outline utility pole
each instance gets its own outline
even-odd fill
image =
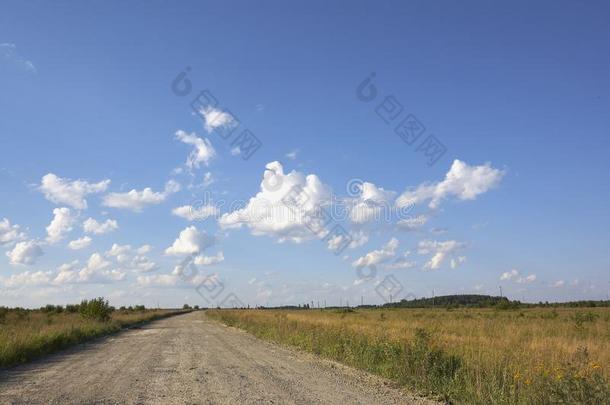
[[[500,298],[503,298],[502,286],[499,286],[500,294]]]
[[[324,299],[324,308],[326,308],[326,299]]]
[[[432,290],[432,299],[433,309],[435,306],[435,293],[433,288]]]
[[[363,306],[363,296],[361,296],[361,306]]]

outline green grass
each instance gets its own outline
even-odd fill
[[[424,309],[398,309],[342,311],[236,310],[212,310],[207,312],[211,318],[248,331],[261,338],[293,346],[390,379],[419,393],[452,402],[474,404],[597,404],[610,403],[610,390],[606,366],[610,357],[610,309],[529,309],[521,311],[501,311],[481,309],[444,310]]]

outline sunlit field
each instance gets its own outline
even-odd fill
[[[536,308],[523,310],[468,309],[280,310],[210,310],[209,316],[232,326],[244,329],[264,339],[291,345],[388,378],[424,394],[459,403],[504,403],[509,404],[586,403],[595,404],[610,403],[610,394],[608,366],[610,361],[610,308]]]
[[[83,316],[77,312],[70,312],[64,309],[60,311],[56,309],[48,310],[32,310],[0,308],[0,368],[28,361],[78,343],[106,334],[118,331],[124,327],[161,318],[182,312],[178,311],[158,309],[152,310],[117,310],[110,313],[108,319],[102,320]]]

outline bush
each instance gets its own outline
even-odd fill
[[[182,308],[185,310],[188,310],[192,308],[188,305],[188,304],[184,304]]]
[[[98,297],[100,298],[93,299],[89,301],[85,300],[82,301],[79,307],[81,316],[87,319],[91,319],[104,322],[109,321],[113,308],[109,304],[103,297]]]

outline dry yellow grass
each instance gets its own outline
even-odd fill
[[[4,313],[0,322],[0,367],[21,363],[92,338],[117,331],[123,327],[160,318],[178,312],[170,310],[116,311],[112,313],[111,318],[107,323],[83,318],[80,314],[64,312],[58,313],[52,312],[17,310],[11,310]]]
[[[554,400],[564,400],[569,403],[604,403],[609,396],[610,334],[610,308],[538,308],[504,311],[489,309],[403,309],[342,311],[324,310],[293,311],[273,310],[210,311],[211,316],[269,339],[292,344],[377,373],[457,401],[485,403],[547,403]],[[415,369],[392,363],[409,362],[414,350],[411,346],[423,331],[430,336],[429,349],[459,359],[459,370],[445,378],[430,378],[420,385],[416,376],[411,376]],[[337,351],[336,339],[343,341]],[[324,346],[333,346],[332,351]]]

